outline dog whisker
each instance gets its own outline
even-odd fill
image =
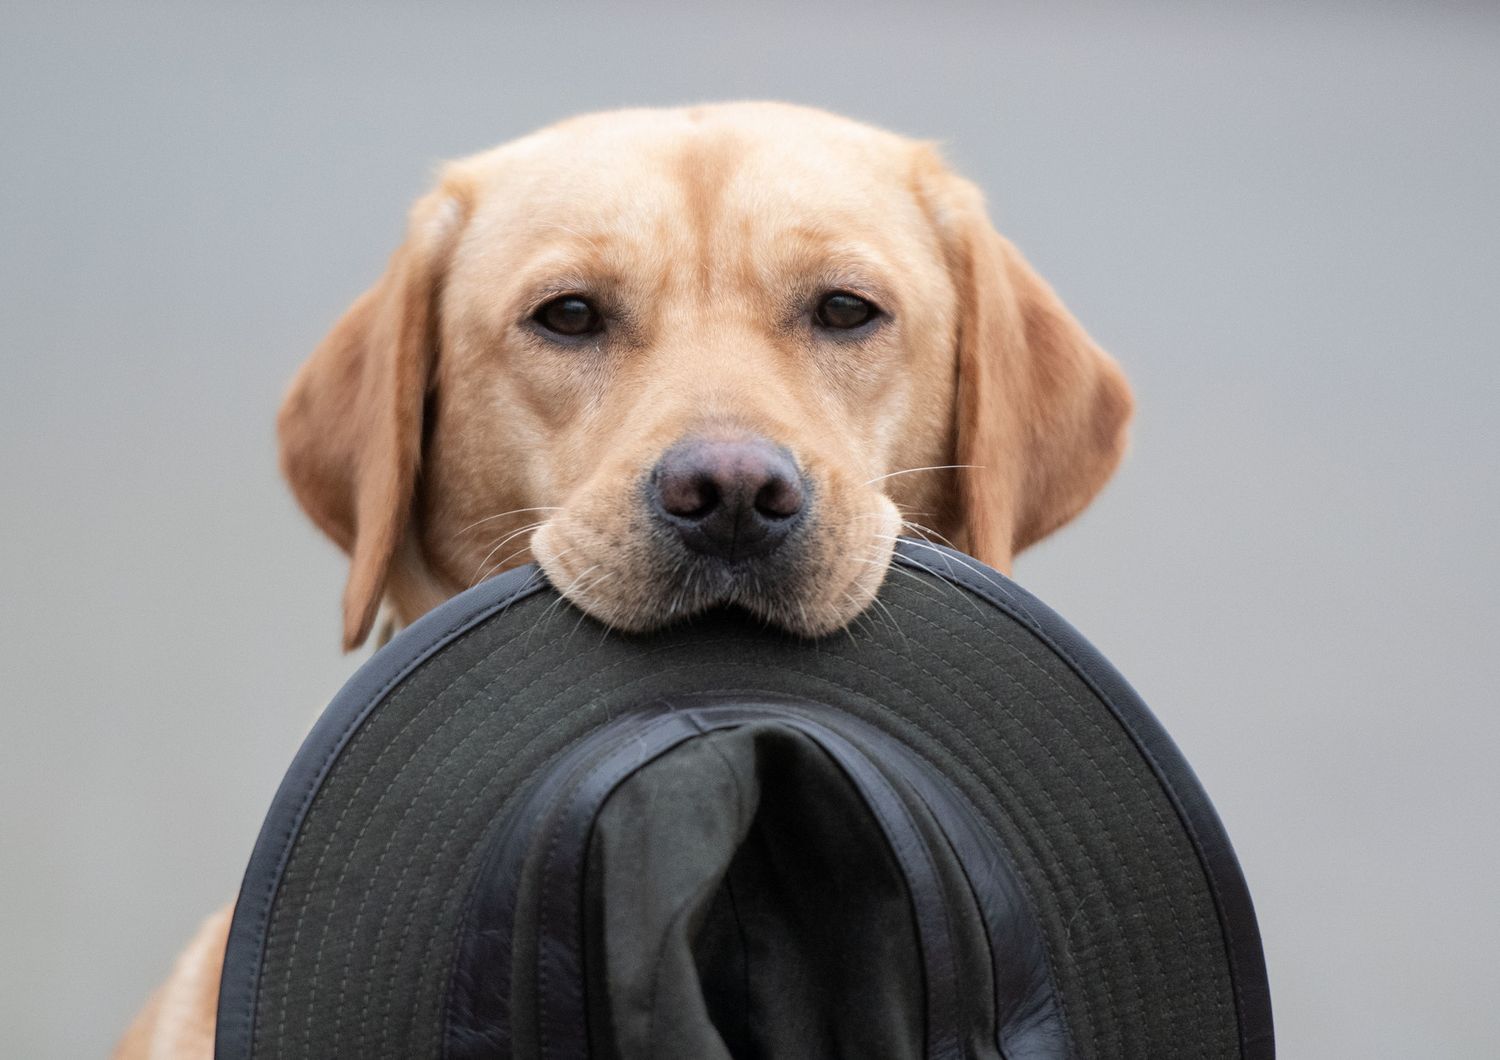
[[[546,525],[547,520],[542,520],[520,525],[491,544],[491,553],[518,535],[534,530]]]
[[[799,597],[795,602],[802,621],[802,628],[807,629],[810,625],[804,602]]]
[[[879,609],[888,621],[891,627],[901,638],[909,651],[910,643],[904,631],[901,627],[894,614],[887,605],[877,597],[872,597],[870,602],[872,606]]]
[[[534,531],[545,524],[545,520],[524,526],[506,535],[491,548],[476,568],[476,577],[470,582],[471,586],[498,571],[505,564],[503,560],[485,573],[483,577],[478,577],[478,572],[484,569],[496,552],[500,550],[507,543],[522,534]],[[519,554],[519,551],[526,551],[524,548],[506,557],[507,560]]]
[[[855,637],[849,627],[851,625],[847,623],[842,627],[844,632],[849,638],[852,645],[853,645],[857,651],[860,647],[859,640]],[[846,599],[852,604],[857,605],[858,601],[846,588],[843,592]]]
[[[579,611],[579,616],[568,636],[567,640],[569,644],[589,616],[589,612],[583,605],[583,601],[586,596],[594,591],[604,582],[619,572],[615,570],[607,570],[583,588],[570,587],[570,592],[574,593],[577,598],[575,605]]]
[[[928,583],[901,565],[892,563],[888,565],[889,571],[896,573],[909,578],[925,586]],[[874,566],[877,561],[871,560],[863,561]]]
[[[939,532],[922,524],[903,518],[902,523],[903,527],[913,530],[919,538],[929,540],[936,538],[938,542],[956,551],[961,551],[951,540]]]
[[[909,542],[918,547],[925,547],[942,556],[945,560],[959,565],[995,588],[1009,595],[1004,586],[993,578],[989,572],[964,559],[961,551],[949,544],[950,551],[940,550],[936,544],[923,538],[906,538]]]
[[[997,581],[986,571],[954,554],[939,549],[937,545],[918,538],[906,538],[915,547],[926,548],[941,556],[947,562],[955,564],[970,572],[1007,598],[1014,601],[1014,597],[1003,584]],[[979,606],[970,594],[961,592],[934,570],[908,556],[908,561],[934,575],[940,583],[968,602],[978,612],[982,612]]]
[[[930,566],[908,555],[904,557],[905,562],[933,576],[932,582],[917,578],[915,579],[930,590],[936,589],[939,593],[948,592],[967,597],[959,591],[957,587],[951,584]],[[911,537],[898,537],[890,535],[875,535],[894,544],[903,540],[915,546],[928,548],[935,552],[939,551],[936,545]],[[901,570],[901,564],[892,561],[890,569]]]
[[[867,486],[897,476],[919,472],[954,469],[983,469],[982,465],[962,464],[964,465],[938,465],[903,469],[891,472],[868,480],[860,485]]]
[[[567,588],[553,587],[558,588],[558,595],[547,607],[538,618],[527,635],[528,639],[535,634],[536,630],[546,625],[553,616],[554,612],[560,613],[563,605],[572,603],[567,594],[589,574],[598,569],[603,564],[597,563],[586,568],[573,577]]]
[[[455,532],[455,536],[463,534],[482,524],[494,521],[508,516],[543,511],[560,511],[564,509],[557,506],[537,506],[539,507],[519,508],[484,517]]]
[[[596,252],[603,253],[597,241],[593,238],[575,228],[557,221],[548,221],[538,223],[539,228],[562,231],[579,239]]]
[[[529,540],[528,543],[510,553],[487,568],[484,573],[473,585],[508,569],[512,565],[512,561],[529,551],[531,547]]]
[[[548,576],[542,566],[538,563],[534,572],[530,577],[532,579],[541,578],[546,580]],[[575,550],[576,546],[564,549],[558,553],[553,558],[553,563],[555,564],[567,555]]]

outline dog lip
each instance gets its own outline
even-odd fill
[[[777,599],[789,600],[806,591],[812,574],[807,562],[807,532],[815,520],[798,517],[799,521],[809,524],[771,548],[737,552],[732,558],[693,549],[677,529],[658,524],[651,535],[656,568],[663,573],[658,590],[663,598],[685,601],[681,610],[695,611],[716,606],[754,600],[769,603]]]
[[[802,547],[797,539],[777,543],[771,548],[744,550],[730,558],[693,550],[684,540],[668,550],[675,567],[681,570],[683,581],[707,578],[714,583],[721,583],[731,588],[753,581],[760,586],[779,589],[788,582],[800,582],[805,576]]]

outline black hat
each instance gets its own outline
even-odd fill
[[[1202,788],[1165,732],[1118,673],[1060,617],[1005,577],[956,552],[902,540],[876,605],[846,631],[810,642],[725,610],[649,635],[615,634],[572,608],[529,566],[481,583],[409,627],[354,674],[309,735],[277,793],[250,861],[233,918],[218,1005],[217,1058],[745,1057],[1270,1058],[1274,1051],[1264,962],[1251,901],[1230,844]]]

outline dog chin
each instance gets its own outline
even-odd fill
[[[539,534],[532,548],[544,573],[565,599],[600,623],[625,633],[646,633],[687,620],[715,608],[726,607],[744,611],[766,623],[799,637],[816,638],[842,630],[870,606],[888,569],[891,552],[890,544],[874,543],[877,553],[855,562],[825,563],[805,554],[784,557],[776,555],[730,563],[699,556],[682,549],[656,550],[648,563],[638,559],[596,564],[558,562],[565,553],[547,547],[547,535]]]

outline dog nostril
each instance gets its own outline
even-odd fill
[[[760,436],[747,436],[724,439],[687,438],[671,446],[660,458],[651,476],[652,501],[657,517],[692,551],[732,561],[770,553],[793,534],[808,503],[803,479],[791,453]]]
[[[798,478],[774,475],[757,491],[754,500],[755,509],[763,516],[776,519],[786,519],[795,515],[801,510],[803,502],[803,491]]]
[[[718,487],[709,475],[695,475],[668,474],[658,477],[657,490],[661,505],[668,513],[682,518],[695,519],[705,517],[718,506],[720,498]]]

